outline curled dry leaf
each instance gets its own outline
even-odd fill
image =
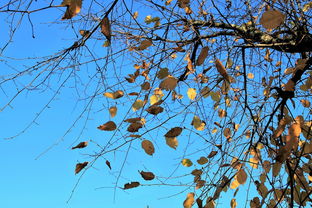
[[[97,127],[99,129],[105,131],[114,131],[117,127],[117,125],[112,121],[108,121],[108,122],[104,124]]]
[[[208,154],[208,158],[210,158],[214,157],[217,153],[217,151],[211,151],[209,155]]]
[[[208,52],[209,48],[206,46],[207,47],[203,47],[201,51],[199,56],[198,57],[197,62],[196,60],[196,65],[199,66],[203,64],[208,54]]]
[[[138,123],[131,123],[127,129],[127,131],[134,133],[132,132],[138,132],[138,130],[143,127],[143,124],[141,123],[136,122]]]
[[[112,169],[111,166],[110,162],[107,160],[105,161],[107,162],[105,162],[107,166],[108,166],[110,170]]]
[[[178,141],[176,137],[165,137],[166,141],[166,144],[170,147],[174,149],[176,149],[176,148],[178,145]]]
[[[274,29],[282,24],[285,20],[285,15],[279,11],[277,10],[270,10],[272,11],[268,11],[264,12],[260,20],[260,23],[264,28],[269,29]]]
[[[114,118],[116,116],[117,112],[117,108],[118,107],[114,106],[110,108],[109,111],[111,117]]]
[[[85,142],[80,142],[79,144],[74,147],[72,147],[72,149],[83,148],[87,147],[88,143],[88,141],[83,141]]]
[[[146,110],[147,112],[153,115],[156,115],[163,112],[164,109],[160,106],[153,105],[151,106],[147,109]]]
[[[116,91],[112,93],[113,92],[105,92],[103,95],[108,98],[115,99],[117,99],[123,97],[124,93],[123,91],[119,90]]]
[[[126,189],[124,190],[134,188],[140,186],[140,183],[138,182],[130,182],[132,183],[128,183],[124,185],[124,189]]]
[[[141,117],[136,117],[138,118],[131,118],[124,120],[124,122],[133,123],[140,122],[142,120]]]
[[[75,16],[80,12],[82,4],[82,0],[63,0],[63,3],[62,1],[61,6],[66,6],[67,8],[65,13],[63,17],[62,16],[62,20],[69,19],[73,18]]]
[[[146,154],[151,155],[153,155],[155,151],[154,146],[152,142],[148,140],[143,140],[141,144],[142,147],[146,153]]]
[[[215,63],[217,70],[224,79],[229,81],[229,79],[226,69],[222,63],[219,59],[216,59]]]
[[[155,176],[152,172],[147,172],[141,171],[140,173],[143,179],[146,180],[152,180],[156,177]]]
[[[175,127],[171,129],[165,134],[165,137],[175,137],[179,136],[182,132],[183,129],[180,127]]]
[[[76,174],[77,174],[84,168],[88,165],[88,162],[82,162],[84,163],[80,163],[76,164],[75,173]]]
[[[104,17],[101,22],[101,31],[102,33],[110,43],[111,40],[111,27],[110,22],[108,18],[109,17]]]

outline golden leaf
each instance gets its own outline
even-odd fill
[[[227,112],[225,110],[221,109],[219,109],[218,112],[218,116],[221,118],[223,118],[227,116]]]
[[[279,176],[278,175],[282,166],[282,163],[278,162],[277,162],[273,164],[273,173],[272,171],[273,177]]]
[[[192,193],[188,193],[187,196],[188,197],[184,200],[183,204],[184,208],[191,208],[194,202],[194,195],[196,194]]]
[[[117,127],[117,125],[112,121],[108,121],[108,122],[104,124],[97,127],[99,130],[108,131],[114,131]]]
[[[300,101],[303,106],[303,107],[308,108],[310,107],[310,101],[309,100],[305,100],[304,99],[300,100]]]
[[[231,183],[230,188],[232,189],[236,189],[240,184],[235,178]]]
[[[166,141],[166,144],[170,147],[174,149],[176,149],[176,148],[178,145],[178,141],[176,137],[165,137]]]
[[[115,99],[117,99],[123,97],[124,93],[123,91],[119,90],[116,91],[112,93],[110,92],[105,92],[103,95],[108,98]]]
[[[223,132],[223,134],[227,139],[231,139],[230,138],[232,134],[230,128],[225,128]]]
[[[236,208],[237,204],[236,200],[234,197],[232,200],[231,198],[230,204],[231,208]]]
[[[192,88],[188,88],[187,94],[190,100],[194,100],[196,98],[197,92],[196,94],[196,89]]]
[[[144,101],[143,101],[139,99],[135,101],[132,106],[132,109],[134,112],[140,109],[144,106]]]
[[[251,163],[249,163],[252,168],[257,169],[258,167],[259,160],[255,157],[251,157],[249,161]]]
[[[153,155],[155,151],[154,146],[152,142],[148,140],[143,140],[141,144],[142,147],[146,153],[146,154],[151,155]]]
[[[205,127],[206,123],[202,121],[201,120],[198,116],[194,116],[194,117],[191,124],[193,125],[196,130],[203,131]]]
[[[138,132],[139,129],[143,127],[143,124],[141,123],[131,123],[127,129],[127,131],[134,133],[132,132]]]
[[[254,74],[252,73],[248,73],[247,76],[249,79],[254,79]]]
[[[269,29],[274,29],[282,24],[285,20],[285,15],[279,11],[277,10],[270,10],[272,11],[267,11],[263,13],[262,17],[260,19],[260,23],[264,28]]]
[[[183,166],[188,167],[192,166],[193,164],[191,160],[189,159],[183,159],[181,162]]]
[[[80,163],[76,164],[75,173],[76,174],[77,174],[84,168],[88,165],[88,162],[82,162],[84,163]]]
[[[73,147],[72,148],[72,149],[83,148],[87,147],[88,143],[88,141],[83,141],[85,142],[81,142],[77,145]]]
[[[111,117],[114,118],[116,116],[117,112],[117,108],[118,107],[114,106],[110,108],[109,107],[109,112]]]
[[[141,171],[140,173],[143,179],[146,180],[152,180],[156,177],[155,176],[152,172],[147,172]]]
[[[62,20],[69,19],[73,18],[75,16],[80,12],[82,4],[82,0],[63,0],[63,1],[60,6],[66,6],[67,8],[65,13],[63,17],[62,16]]]

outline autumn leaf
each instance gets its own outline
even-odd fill
[[[132,183],[128,183],[124,185],[124,190],[134,188],[140,186],[140,183],[138,182],[130,182]]]
[[[199,131],[203,131],[206,125],[206,123],[201,120],[198,116],[194,116],[194,117],[191,124],[193,125],[195,129]]]
[[[236,179],[237,180],[239,184],[245,184],[247,179],[247,174],[244,169],[241,169],[237,172]]]
[[[117,108],[118,107],[114,106],[110,108],[109,107],[109,112],[111,117],[114,118],[116,116],[117,112]]]
[[[111,166],[110,162],[107,160],[105,161],[107,162],[105,162],[107,166],[108,166],[110,170],[112,169]]]
[[[178,141],[176,137],[165,137],[166,141],[166,144],[170,147],[174,149],[176,149],[176,148],[178,145]]]
[[[216,59],[215,63],[217,70],[220,74],[225,80],[229,81],[229,79],[226,69],[222,63],[219,59]]]
[[[208,55],[208,50],[210,49],[206,46],[207,47],[203,47],[201,51],[199,56],[198,57],[197,62],[196,60],[196,65],[199,66],[203,64],[205,60]]]
[[[190,100],[194,100],[196,98],[197,92],[196,94],[196,89],[192,88],[188,88],[187,94]]]
[[[143,149],[146,153],[146,154],[151,155],[153,155],[155,151],[154,146],[152,142],[148,140],[143,140],[141,144],[141,145]]]
[[[138,132],[138,130],[143,127],[143,124],[141,123],[136,122],[138,123],[131,123],[127,129],[127,131],[134,133],[132,132]]]
[[[147,172],[141,171],[140,173],[143,179],[146,180],[152,180],[156,177],[155,176],[152,172]]]
[[[195,194],[193,193],[188,193],[186,198],[183,203],[184,208],[191,208],[195,200],[194,199]]]
[[[183,159],[181,162],[183,166],[188,167],[192,166],[193,164],[191,160],[189,159]]]
[[[209,155],[208,154],[208,158],[213,158],[217,153],[217,151],[211,151]]]
[[[145,39],[147,40],[143,40],[138,47],[135,47],[136,50],[141,51],[146,49],[152,45],[153,44],[151,40]]]
[[[110,22],[108,18],[109,17],[104,17],[101,22],[101,31],[103,35],[104,35],[109,42],[111,41],[111,29]]]
[[[108,131],[114,131],[117,127],[117,125],[112,121],[108,121],[108,122],[104,124],[97,127],[99,130]]]
[[[153,115],[156,115],[163,112],[164,109],[160,106],[153,105],[151,106],[147,109],[146,110],[147,112]]]
[[[197,163],[201,165],[203,165],[207,163],[208,161],[209,160],[205,157],[199,157],[201,158],[197,160]]]
[[[134,112],[140,109],[144,106],[144,101],[143,101],[139,99],[135,101],[132,106],[132,109]]]
[[[80,163],[76,164],[75,173],[76,174],[77,174],[84,168],[88,165],[88,162],[82,162],[84,163]]]
[[[113,92],[105,92],[103,95],[108,98],[115,99],[117,99],[123,97],[124,93],[123,91],[119,90],[116,91],[112,93]]]
[[[170,76],[169,76],[161,82],[159,86],[160,89],[163,89],[168,91],[173,90],[174,90],[177,85],[178,81],[179,80],[174,77]]]
[[[282,24],[285,20],[285,15],[279,11],[277,10],[272,10],[264,12],[260,20],[260,23],[264,28],[269,29],[274,29]]]
[[[157,73],[157,75],[156,75],[158,79],[162,79],[166,78],[169,74],[169,71],[168,73],[169,69],[167,68],[160,68],[160,69]]]
[[[79,144],[74,147],[72,147],[72,149],[83,148],[87,147],[88,143],[88,141],[83,141],[85,142],[80,142]]]
[[[165,134],[165,137],[175,137],[179,136],[182,132],[183,129],[180,127],[175,127],[171,129]]]
[[[60,6],[66,6],[67,8],[65,13],[63,17],[62,16],[62,20],[69,19],[73,18],[75,16],[80,12],[82,4],[82,0],[63,0],[63,1]]]

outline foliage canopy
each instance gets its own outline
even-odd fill
[[[78,104],[83,106],[80,115],[65,135],[83,119],[82,131],[72,149],[96,147],[89,156],[89,160],[76,165],[75,174],[82,174],[104,161],[110,170],[115,162],[121,164],[115,188],[128,189],[139,187],[153,180],[167,186],[179,184],[185,192],[186,200],[180,204],[187,208],[194,206],[209,208],[218,206],[219,197],[231,189],[235,190],[234,195],[228,204],[232,207],[239,205],[235,197],[243,185],[257,194],[245,198],[249,207],[302,207],[311,205],[312,167],[311,163],[312,141],[311,97],[312,89],[312,41],[311,26],[312,2],[297,0],[235,1],[227,0],[198,1],[180,0],[155,1],[151,0],[131,0],[91,1],[73,0],[37,2],[30,0],[0,2],[0,14],[5,17],[10,29],[6,40],[1,47],[1,60],[11,67],[19,61],[5,55],[7,48],[11,46],[20,25],[28,22],[35,38],[38,19],[33,20],[33,15],[53,10],[60,17],[48,24],[56,27],[59,23],[71,34],[68,46],[60,44],[60,50],[47,56],[32,58],[24,65],[0,76],[0,86],[5,94],[10,94],[0,111],[6,110],[20,94],[37,90],[54,92],[51,99],[21,133],[29,128],[62,90],[73,89],[80,100]],[[172,174],[164,176],[157,172],[157,164],[139,172],[143,181],[122,182],[120,178],[126,168],[125,162],[133,152],[139,152],[147,163],[159,154],[166,154],[166,150],[175,152],[180,161],[172,168]],[[94,139],[84,142],[81,135],[87,135],[86,127],[101,131],[108,140]],[[109,119],[97,121],[98,126],[89,126],[91,114],[109,114]],[[123,161],[106,160],[102,158],[113,158],[114,153],[123,155]],[[12,93],[10,86],[15,86],[16,91]]]

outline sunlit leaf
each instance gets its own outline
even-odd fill
[[[62,20],[69,19],[73,18],[75,16],[80,12],[82,4],[82,0],[63,0],[63,1],[60,6],[66,6],[67,8],[65,13],[63,17],[62,16]]]
[[[188,167],[192,166],[193,164],[191,160],[189,159],[183,159],[181,162],[183,166]]]
[[[174,149],[176,149],[176,148],[178,145],[178,141],[176,137],[165,137],[166,141],[166,144],[170,147]]]
[[[235,189],[241,184],[235,179],[231,182],[230,187],[231,189]]]
[[[197,92],[196,94],[196,89],[192,88],[188,88],[187,94],[190,100],[194,100],[196,98]]]
[[[184,208],[191,208],[194,202],[194,195],[196,194],[192,193],[188,193],[186,198],[183,203]]]
[[[88,141],[83,141],[85,142],[81,142],[77,145],[73,147],[72,148],[72,149],[83,148],[87,147],[88,143]]]
[[[97,127],[99,130],[108,131],[114,131],[117,127],[117,125],[112,121],[108,121],[108,122],[104,124]]]
[[[138,182],[130,182],[132,183],[128,183],[124,185],[124,189],[126,189],[124,190],[134,188],[140,186],[140,183]]]
[[[76,174],[77,174],[84,168],[88,165],[88,162],[82,162],[84,163],[80,163],[76,164],[75,173]]]
[[[117,99],[123,97],[124,93],[123,91],[119,90],[116,91],[112,93],[110,92],[105,92],[103,95],[106,97],[114,99]]]
[[[223,118],[227,116],[227,112],[225,110],[221,109],[219,109],[218,112],[218,116],[221,118]]]
[[[148,140],[143,140],[141,144],[142,147],[146,153],[146,154],[151,155],[153,155],[155,151],[155,150],[154,146],[152,142]]]
[[[156,177],[155,176],[152,172],[147,172],[141,171],[140,173],[143,179],[146,180],[152,180]]]
[[[233,198],[232,200],[231,198],[230,204],[231,208],[236,208],[237,204],[237,202],[235,198]]]
[[[251,157],[249,161],[250,166],[255,169],[259,168],[258,167],[259,160],[255,157]]]
[[[304,99],[300,100],[300,101],[303,106],[303,107],[308,108],[311,106],[310,101],[309,100],[305,100]]]
[[[206,123],[205,125],[205,122],[201,121],[201,120],[198,116],[194,116],[193,121],[192,119],[192,124],[196,130],[203,131],[205,127]]]
[[[132,106],[132,109],[134,112],[140,109],[144,106],[144,101],[143,101],[139,99],[135,101]]]
[[[109,107],[109,112],[111,117],[114,118],[116,116],[117,112],[117,108],[118,107],[114,106],[110,108]]]

